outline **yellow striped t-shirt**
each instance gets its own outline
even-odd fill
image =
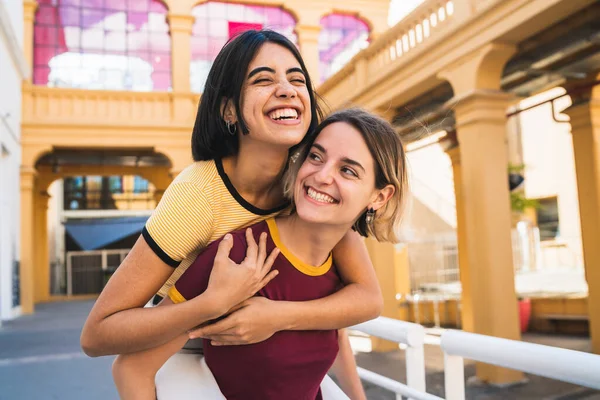
[[[287,204],[268,210],[257,208],[242,198],[225,173],[220,160],[216,160],[195,162],[180,173],[167,189],[158,205],[144,227],[142,234],[148,244],[161,260],[176,269],[158,293],[162,298],[166,296],[170,288],[208,244],[230,232],[253,224],[276,215],[287,207]]]

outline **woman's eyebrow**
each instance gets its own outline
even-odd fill
[[[360,168],[364,171],[366,171],[364,167],[358,161],[348,158],[349,157],[345,157],[341,160],[345,163],[356,166]],[[317,143],[313,143],[312,147],[314,147],[320,151],[325,154],[327,154],[327,152],[325,148],[319,144]]]
[[[252,70],[249,74],[247,78],[248,79],[257,74],[264,71],[272,73],[275,73],[276,71],[270,67],[262,66],[263,67],[258,67]],[[300,73],[303,75],[305,75],[304,71],[300,68],[298,67],[294,67],[287,70],[286,74],[296,73]]]
[[[252,70],[249,74],[247,79],[249,79],[253,76],[261,72],[266,71],[271,73],[275,73],[275,70],[269,67],[263,66],[262,67],[258,67]]]
[[[296,73],[294,72],[301,73],[303,75],[305,75],[305,73],[301,68],[297,67],[294,67],[287,70],[286,73],[287,74]]]

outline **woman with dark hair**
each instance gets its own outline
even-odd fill
[[[338,111],[326,119],[317,130],[315,139],[304,148],[286,176],[285,192],[294,204],[294,211],[289,215],[267,219],[252,226],[253,237],[250,229],[235,231],[212,243],[203,251],[169,291],[159,307],[176,304],[184,304],[191,299],[216,296],[211,291],[211,265],[219,247],[229,247],[233,261],[243,262],[248,242],[253,249],[255,240],[267,240],[267,251],[277,249],[281,252],[270,253],[269,262],[278,276],[263,287],[256,295],[269,299],[284,301],[303,301],[323,297],[336,292],[341,284],[331,253],[332,249],[350,228],[381,241],[397,242],[397,231],[401,220],[407,185],[404,151],[399,137],[389,123],[360,109]],[[261,343],[244,346],[214,346],[205,339],[205,361],[222,392],[208,396],[199,390],[196,395],[207,399],[250,400],[322,400],[321,383],[338,352],[337,330],[308,331],[280,331]],[[118,390],[124,400],[151,399],[155,396],[155,376],[162,364],[187,341],[188,336],[183,331],[179,337],[157,348],[118,357],[113,372]],[[219,318],[221,312],[216,308],[214,315]]]
[[[156,292],[162,298],[202,250],[228,232],[277,215],[288,208],[289,202],[284,198],[281,178],[288,164],[289,154],[313,132],[321,115],[308,73],[296,46],[281,34],[265,30],[244,32],[233,39],[219,53],[208,76],[192,135],[192,152],[195,162],[179,174],[167,190],[130,253],[108,283],[95,304],[83,328],[81,339],[82,349],[90,356],[133,353],[162,345],[193,329],[206,318],[206,304],[202,297],[168,307],[143,308]],[[381,293],[365,246],[357,233],[348,231],[332,252],[344,287],[332,295],[316,300],[301,302],[271,301],[252,298],[225,319],[235,326],[218,336],[218,341],[227,344],[244,344],[260,342],[283,330],[306,330],[339,329],[377,317],[382,307]],[[262,274],[241,273],[230,261],[225,247],[216,258],[211,277],[216,294],[241,301],[264,282]],[[249,261],[260,271],[264,261],[264,245],[260,243],[254,259]]]

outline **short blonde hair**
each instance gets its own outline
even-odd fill
[[[388,122],[381,118],[360,108],[351,108],[333,113],[323,120],[309,140],[304,146],[291,156],[289,166],[284,177],[284,193],[293,202],[294,187],[298,171],[305,160],[315,140],[324,128],[336,122],[343,122],[352,126],[360,132],[375,162],[375,185],[377,189],[381,189],[390,184],[395,188],[394,194],[384,206],[377,210],[373,223],[367,225],[366,218],[366,211],[360,216],[352,228],[364,237],[374,236],[380,242],[398,242],[398,231],[406,204],[408,189],[408,177],[406,165],[406,154],[399,135]]]

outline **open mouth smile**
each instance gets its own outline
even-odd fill
[[[327,194],[316,190],[311,187],[305,186],[305,192],[308,197],[316,202],[324,204],[336,204],[340,202]]]
[[[267,114],[271,119],[275,121],[292,120],[298,120],[300,115],[299,111],[294,108],[289,107],[285,108],[279,108],[272,111]]]

